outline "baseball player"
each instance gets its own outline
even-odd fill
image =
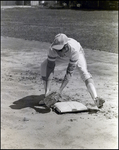
[[[63,81],[59,90],[58,92],[60,96],[61,95],[63,90],[71,78],[75,69],[77,68],[80,74],[83,81],[84,81],[87,88],[95,104],[98,108],[100,108],[102,107],[105,100],[97,96],[97,92],[93,81],[92,76],[88,71],[87,69],[87,65],[85,57],[85,54],[83,49],[79,42],[78,43],[75,39],[67,37],[65,34],[61,33],[60,33],[55,36],[54,40],[49,49],[49,51],[47,59],[42,62],[41,67],[41,74],[44,85],[45,91],[45,98],[49,94],[51,81],[53,77],[54,68],[60,64],[64,62],[67,62],[67,66],[66,73],[64,77]]]

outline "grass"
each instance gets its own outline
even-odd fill
[[[50,42],[50,43],[54,40],[54,36],[58,33],[64,33],[68,36],[73,38],[80,42],[83,47],[85,48],[89,48],[93,50],[95,49],[97,50],[106,51],[114,53],[118,53],[118,11],[90,11],[63,9],[50,9],[34,8],[30,7],[32,8],[17,8],[7,9],[1,10],[1,34],[2,36],[6,36],[26,39],[29,40],[34,40],[46,42]]]

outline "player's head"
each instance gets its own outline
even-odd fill
[[[60,33],[56,35],[53,43],[52,43],[51,47],[56,50],[61,50],[65,45],[65,43],[66,45],[68,41],[68,37],[65,35],[66,34]]]

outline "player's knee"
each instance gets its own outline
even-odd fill
[[[81,77],[84,82],[89,79],[93,77],[92,76],[86,69],[80,69],[79,72],[81,76]]]
[[[86,86],[90,83],[94,84],[94,82],[91,76],[90,78],[86,79],[85,82]]]

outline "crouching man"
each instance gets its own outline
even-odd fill
[[[54,40],[49,49],[48,57],[42,62],[41,67],[41,75],[43,80],[45,92],[45,97],[49,94],[51,82],[52,78],[53,78],[54,68],[60,64],[64,62],[67,62],[68,64],[64,78],[60,88],[59,89],[59,95],[62,95],[62,92],[65,87],[68,83],[72,76],[75,69],[77,68],[79,72],[81,77],[85,84],[94,102],[97,107],[100,108],[102,107],[105,100],[97,96],[97,92],[93,81],[92,76],[88,71],[87,69],[87,65],[83,48],[82,47],[79,42],[78,43],[75,39],[67,37],[65,34],[61,33],[60,33],[55,36]]]

